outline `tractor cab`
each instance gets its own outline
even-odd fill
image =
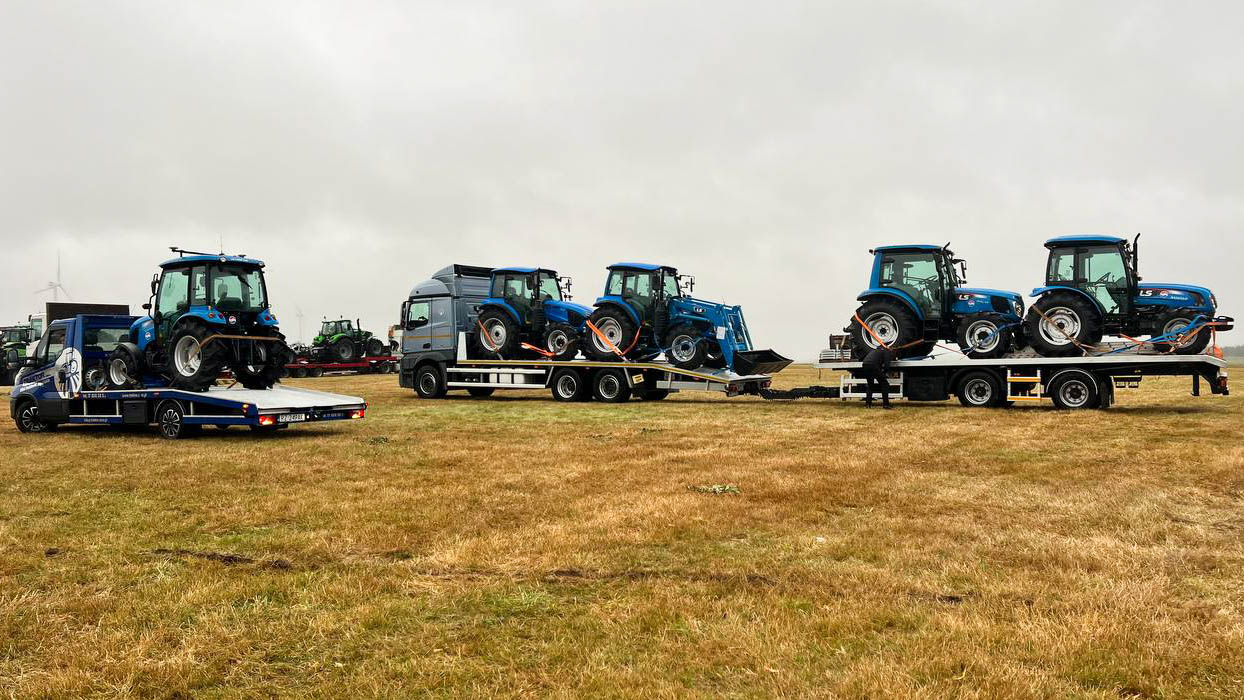
[[[915,245],[911,246],[892,246],[875,249],[871,288],[893,290],[919,308],[927,320],[940,320],[947,311],[953,290],[960,286],[961,281],[954,267],[956,263],[964,265],[963,261],[955,259],[948,249],[930,245]]]
[[[1045,247],[1050,251],[1047,266],[1046,287],[1039,291],[1043,293],[1054,287],[1068,288],[1077,290],[1092,300],[1106,318],[1120,318],[1131,314],[1140,278],[1137,272],[1137,249],[1125,239],[1111,236],[1063,236],[1046,241]]]
[[[326,342],[330,339],[342,334],[352,334],[354,329],[352,320],[342,319],[341,320],[323,321],[317,342],[322,339]]]
[[[479,348],[487,355],[499,356],[505,359],[516,359],[527,353],[550,359],[573,359],[577,352],[578,340],[582,333],[584,321],[591,312],[590,308],[570,302],[571,280],[550,269],[530,267],[503,267],[493,269],[490,274],[489,295],[479,305],[476,340]]]
[[[670,300],[684,296],[682,288],[685,283],[689,288],[693,283],[693,278],[680,276],[675,268],[641,263],[618,263],[609,267],[605,293],[597,302],[598,307],[602,302],[610,300],[624,304],[634,310],[637,323],[650,322],[654,317],[658,302],[668,304]]]

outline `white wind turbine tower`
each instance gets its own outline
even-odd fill
[[[35,291],[35,295],[50,291],[53,296],[53,301],[59,301],[59,293],[64,292],[68,300],[73,300],[61,283],[61,257],[58,250],[57,257],[57,265],[56,280],[48,282],[46,286]]]

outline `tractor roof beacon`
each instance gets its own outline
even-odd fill
[[[162,272],[151,281],[151,301],[143,306],[149,314],[132,322],[128,341],[119,345],[108,359],[108,384],[116,390],[161,384],[189,391],[203,391],[212,385],[222,371],[229,368],[238,382],[250,389],[267,389],[277,382],[292,356],[269,305],[262,261],[241,255],[209,254],[171,248],[179,256],[159,264]]]
[[[488,296],[479,303],[476,327],[470,335],[473,354],[502,359],[522,359],[530,356],[564,360],[573,359],[577,354],[591,308],[570,301],[571,280],[548,268],[511,266],[495,268],[490,271]]]
[[[891,348],[901,357],[917,357],[929,354],[939,340],[957,341],[963,353],[970,358],[997,358],[1026,344],[1022,330],[1023,296],[1013,291],[966,287],[966,261],[956,258],[949,245],[912,244],[877,247],[870,251],[874,257],[868,289],[856,296],[861,303],[845,330],[849,335],[852,354],[859,359],[881,344]]]
[[[1217,300],[1209,288],[1196,285],[1165,283],[1142,283],[1139,272],[1138,235],[1131,241],[1116,236],[1082,234],[1056,237],[1044,243],[1049,252],[1044,285],[1033,290],[1033,296],[1037,298],[1029,309],[1025,322],[1028,336],[1034,349],[1041,355],[1049,357],[1076,356],[1091,352],[1104,336],[1149,337],[1145,343],[1160,351],[1181,354],[1201,354],[1210,343],[1215,332],[1233,328],[1232,318],[1216,316]]]

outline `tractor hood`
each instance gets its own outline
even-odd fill
[[[1023,301],[1023,297],[1018,293],[1009,291],[985,288],[973,288],[959,287],[955,289],[955,294],[974,294],[988,296],[999,296],[1014,301]]]
[[[593,312],[593,308],[571,302],[559,300],[545,300],[544,305],[545,313],[550,321],[557,323],[564,323],[574,326],[578,326]]]
[[[593,308],[580,304],[567,301],[555,300],[547,300],[545,303],[546,308],[552,307],[574,312],[584,316],[588,316],[593,312]]]
[[[1172,301],[1185,302],[1191,305],[1216,307],[1212,291],[1205,287],[1181,284],[1155,283],[1140,283],[1138,287],[1141,299],[1166,299]]]

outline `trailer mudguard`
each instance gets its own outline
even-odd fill
[[[1090,302],[1098,312],[1100,316],[1104,318],[1105,312],[1099,301],[1089,294],[1077,288],[1065,286],[1048,286],[1033,289],[1031,296],[1038,298],[1048,293],[1057,291],[1068,292],[1074,292]]]
[[[905,304],[916,315],[919,320],[923,321],[925,317],[924,312],[912,297],[902,290],[891,288],[871,288],[857,295],[857,301],[866,301],[878,297],[891,297],[899,300]]]
[[[508,302],[503,299],[493,298],[489,298],[482,301],[478,306],[477,315],[487,309],[491,307],[500,309],[506,312],[517,324],[521,325],[524,323],[518,311]]]
[[[641,319],[633,307],[620,296],[606,296],[597,299],[594,305],[597,308],[604,308],[608,306],[615,306],[625,311],[637,326],[642,325]]]

